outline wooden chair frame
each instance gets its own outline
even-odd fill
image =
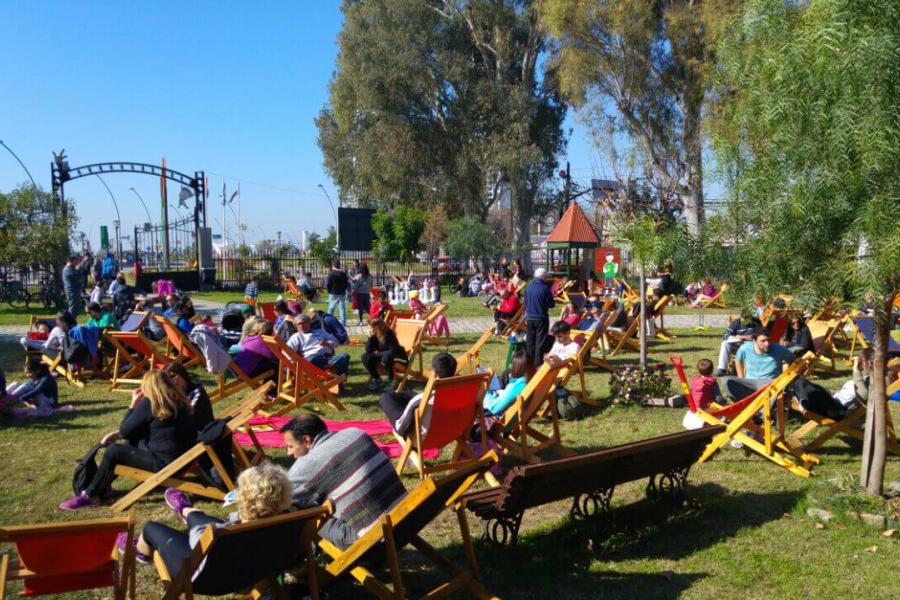
[[[499,332],[499,337],[506,339],[525,331],[526,323],[526,318],[524,304],[520,304],[519,308],[513,316],[507,321],[505,327]],[[491,330],[495,327],[492,325]]]
[[[641,316],[633,318],[629,317],[630,320],[625,328],[618,330],[606,327],[604,333],[606,346],[612,348],[608,355],[612,356],[616,356],[625,349],[638,350],[640,345],[635,337],[639,332],[638,328],[641,323]]]
[[[478,459],[477,455],[468,446],[472,428],[476,423],[480,425],[482,449],[487,447],[487,434],[484,420],[483,399],[493,375],[489,370],[486,372],[440,379],[428,378],[421,400],[414,413],[414,422],[412,436],[405,438],[395,434],[403,448],[396,467],[397,474],[402,475],[407,462],[411,462],[416,466],[420,479],[424,479],[426,474],[458,469]],[[455,439],[455,446],[450,462],[436,465],[426,465],[421,452],[424,442],[427,450],[428,434],[422,439],[422,421],[427,410],[431,396],[443,390],[468,386],[473,382],[480,382],[479,390],[472,400],[474,407],[473,418]]]
[[[274,374],[272,370],[268,370],[251,378],[237,364],[233,357],[224,372],[216,374],[216,388],[209,394],[211,403],[215,404],[245,389],[252,390],[256,390],[265,384],[265,380]],[[228,381],[227,376],[229,370],[234,376],[233,381]]]
[[[399,343],[405,348],[407,355],[406,361],[395,361],[394,366],[395,379],[399,380],[396,390],[401,392],[410,380],[423,382],[428,380],[424,372],[423,360],[423,340],[425,333],[425,321],[413,319],[397,319],[392,327]]]
[[[216,452],[214,446],[199,442],[158,472],[152,472],[121,465],[115,468],[116,475],[141,482],[137,486],[111,506],[113,512],[120,512],[127,509],[138,500],[160,486],[173,487],[193,495],[197,495],[215,500],[223,500],[226,494],[217,487],[184,479],[183,474],[196,468],[199,460],[203,455],[208,456],[213,465],[219,473],[227,490],[234,489],[235,483],[224,468],[221,458]],[[224,416],[228,419],[227,430],[232,433],[232,449],[237,460],[238,469],[242,470],[259,463],[265,456],[264,452],[248,422],[254,415],[259,406],[264,405],[267,401],[269,389],[275,384],[270,384],[256,390]],[[234,438],[233,433],[242,429],[253,441],[256,452],[251,459]]]
[[[133,538],[135,527],[135,515],[132,509],[126,517],[62,522],[33,525],[5,526],[0,527],[0,543],[10,543],[15,544],[17,539],[33,536],[38,537],[47,537],[56,534],[62,535],[99,530],[118,529],[127,534],[129,540]],[[135,558],[133,546],[127,543],[120,565],[118,558],[118,550],[114,543],[111,549],[110,566],[113,576],[113,596],[115,600],[135,599]],[[80,572],[40,573],[29,570],[20,559],[10,560],[9,555],[4,554],[0,563],[0,600],[6,598],[6,585],[8,581],[33,579],[44,577],[60,577],[94,573],[98,571]],[[70,550],[77,553],[77,547]]]
[[[480,358],[480,353],[482,349],[494,336],[494,329],[493,326],[487,329],[478,340],[467,350],[460,355],[456,357],[457,363],[457,368],[456,375],[471,374],[477,373],[481,365]]]
[[[815,451],[836,435],[843,434],[863,442],[865,430],[855,427],[861,421],[865,421],[867,409],[866,405],[861,405],[849,412],[845,418],[837,421],[801,407],[795,398],[791,404],[791,408],[802,415],[807,421],[791,434],[790,443],[808,452]],[[900,455],[900,447],[889,409],[886,413],[886,425],[888,440],[888,450],[896,455]],[[802,439],[820,427],[825,427],[824,431],[807,444]]]
[[[153,554],[154,564],[166,590],[164,600],[176,600],[182,597],[193,598],[192,577],[210,553],[214,551],[218,541],[228,537],[251,531],[283,525],[295,521],[306,521],[299,543],[305,548],[305,555],[308,566],[307,581],[311,597],[315,600],[319,599],[319,590],[317,582],[313,545],[317,531],[326,518],[333,514],[333,504],[329,501],[323,506],[270,517],[250,522],[216,527],[210,524],[204,529],[198,543],[184,562],[178,576],[173,579],[159,552]],[[249,597],[258,598],[270,588],[277,598],[286,600],[287,597],[277,577],[273,576],[255,584],[248,593]]]
[[[665,341],[670,341],[676,337],[665,329],[664,322],[664,314],[667,306],[675,300],[675,295],[665,295],[656,302],[653,308],[652,317],[654,319],[659,318],[659,324],[656,328],[656,338]]]
[[[834,348],[833,339],[839,325],[839,321],[820,321],[810,320],[806,324],[810,329],[810,333],[813,339],[815,347],[815,352],[813,361],[810,366],[809,372],[820,365],[824,367],[831,373],[836,373],[837,367],[837,361]]]
[[[573,376],[578,375],[578,389],[570,392],[578,397],[581,402],[593,406],[600,406],[599,402],[590,398],[587,391],[585,379],[585,370],[588,365],[597,363],[592,362],[594,358],[590,354],[593,349],[602,346],[602,334],[601,327],[590,331],[571,330],[572,337],[585,336],[574,359],[573,368],[564,370],[560,376],[558,387],[566,388],[569,382]],[[598,362],[609,368],[604,358],[598,358]]]
[[[318,545],[329,562],[319,571],[319,579],[324,585],[347,573],[360,583],[367,591],[381,600],[400,600],[406,597],[397,553],[408,542],[425,558],[450,575],[450,580],[426,594],[423,598],[443,598],[462,588],[477,598],[486,600],[496,598],[488,593],[480,582],[480,574],[465,511],[458,500],[497,459],[495,452],[490,452],[479,460],[437,481],[429,477],[412,490],[372,528],[347,549],[342,550],[326,540],[320,539]],[[457,516],[469,570],[464,571],[449,561],[419,535],[422,529],[437,517],[444,508],[452,508]],[[380,581],[361,561],[367,554],[384,541],[393,590]],[[417,510],[435,496],[441,497],[448,494],[448,499],[424,514]],[[406,527],[406,518],[420,517],[420,521]],[[400,534],[405,537],[398,541]]]
[[[155,316],[156,321],[161,325],[166,335],[166,356],[173,360],[177,359],[180,360],[185,368],[191,368],[197,366],[205,365],[206,359],[202,352],[178,326],[167,318],[160,316]]]
[[[105,339],[115,350],[111,383],[111,390],[129,391],[140,385],[143,374],[158,365],[165,365],[171,362],[164,354],[160,353],[153,341],[146,337],[140,329],[136,331],[110,331],[105,335]],[[120,389],[124,385],[134,386],[124,390]],[[127,367],[126,371],[121,373],[122,369]]]
[[[266,345],[279,360],[276,387],[276,402],[287,404],[274,412],[262,412],[270,416],[282,416],[302,406],[308,402],[314,401],[329,405],[339,410],[346,409],[338,398],[341,386],[346,380],[346,375],[338,376],[317,367],[291,348],[279,336],[262,336],[261,338]]]
[[[728,308],[724,294],[729,289],[729,285],[727,283],[723,283],[720,287],[718,291],[714,296],[705,298],[696,302],[693,306],[694,307],[703,309],[715,307],[726,309]]]

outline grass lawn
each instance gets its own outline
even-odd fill
[[[759,458],[730,448],[691,471],[690,499],[685,509],[669,516],[643,499],[644,481],[615,489],[613,518],[605,541],[589,542],[568,519],[568,503],[563,502],[526,512],[518,548],[496,548],[483,541],[475,546],[486,588],[502,598],[704,599],[741,598],[885,598],[897,596],[896,569],[900,556],[898,542],[841,514],[822,530],[804,515],[814,498],[817,505],[840,493],[839,484],[858,474],[859,446],[835,438],[819,453],[824,462],[815,469],[816,477],[807,481]],[[37,421],[0,420],[0,523],[12,524],[111,516],[108,507],[64,514],[56,505],[71,494],[71,472],[75,461],[105,433],[117,427],[129,398],[97,381],[80,391],[61,382],[61,402],[74,404],[76,411]],[[562,422],[566,445],[581,450],[594,449],[680,430],[683,410],[611,406],[576,422]],[[324,410],[328,417],[341,419],[382,418],[374,395],[365,391],[365,374],[358,360],[361,349],[351,348],[351,388],[344,401],[348,411]],[[689,374],[700,357],[715,357],[720,334],[676,331],[678,337],[670,343],[653,343],[651,358],[664,361],[670,353],[683,353]],[[426,538],[456,561],[464,561],[454,519],[447,513],[426,530]],[[437,584],[438,572],[424,566],[414,552],[402,552],[404,578],[411,595]],[[178,526],[158,491],[136,505],[140,522],[153,519]],[[138,590],[140,598],[159,598],[162,590],[152,567],[138,566]],[[12,376],[23,359],[17,345],[0,344],[0,358]],[[592,370],[588,377],[589,392],[598,399],[608,396],[608,374]],[[505,345],[492,341],[483,357],[496,368],[506,356]],[[361,589],[344,582],[332,588],[330,598],[363,597]],[[448,347],[455,354],[466,348],[476,336],[461,336]],[[889,459],[887,481],[900,480],[900,462]],[[834,389],[849,376],[847,370],[839,376],[819,379]],[[477,302],[448,298],[452,307],[477,307]],[[202,501],[197,505],[213,513],[224,512],[215,503]],[[107,592],[85,592],[68,598],[102,598]],[[844,501],[849,507],[866,505],[852,494]],[[620,364],[636,360],[633,354],[613,362]],[[114,486],[119,492],[131,484],[120,481]],[[480,531],[480,522],[469,519],[474,532]],[[284,463],[281,451],[269,453]],[[408,476],[404,481],[412,487],[417,480]],[[439,348],[430,347],[425,360]]]

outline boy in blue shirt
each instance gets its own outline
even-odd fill
[[[735,358],[736,377],[726,377],[722,379],[726,392],[735,401],[739,400],[766,386],[782,373],[782,363],[793,363],[794,357],[792,352],[782,345],[770,341],[768,330],[761,327],[753,330],[750,342],[746,342],[739,348]]]

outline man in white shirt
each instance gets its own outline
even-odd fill
[[[304,313],[295,319],[300,330],[288,339],[287,344],[290,348],[302,355],[309,362],[322,369],[328,368],[337,375],[344,375],[348,372],[350,359],[349,354],[344,352],[336,354],[334,350],[339,344],[338,340],[322,330],[312,330],[312,320],[309,314]]]
[[[544,357],[544,361],[554,365],[572,358],[576,357],[580,349],[579,344],[572,339],[570,332],[571,330],[569,325],[563,321],[557,321],[551,328],[550,334],[556,339],[549,353]]]
[[[383,393],[379,398],[380,405],[395,432],[405,437],[409,436],[415,422],[414,413],[422,399],[422,394],[414,394],[410,392],[388,392]],[[437,379],[455,376],[457,367],[457,360],[447,352],[440,352],[433,357],[431,365],[431,377]],[[423,416],[422,427],[423,438],[430,423],[430,411],[426,411]],[[429,405],[434,401],[430,398]]]

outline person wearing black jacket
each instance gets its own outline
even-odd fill
[[[533,281],[526,286],[524,296],[526,323],[526,351],[530,364],[536,368],[542,366],[544,353],[550,348],[545,348],[548,337],[549,327],[549,309],[555,306],[550,286],[545,280],[546,270],[538,267],[535,271]]]
[[[815,347],[813,341],[811,332],[802,317],[798,316],[792,316],[790,326],[788,327],[782,342],[796,357],[802,356],[808,352],[815,352]]]
[[[327,314],[335,315],[335,309],[339,310],[341,324],[346,326],[346,295],[350,284],[348,275],[342,270],[338,259],[335,259],[332,265],[332,268],[325,280],[325,287],[328,294],[328,299]]]
[[[400,344],[395,334],[387,325],[383,319],[377,318],[370,322],[370,336],[367,341],[366,348],[361,360],[372,378],[369,384],[369,390],[374,391],[380,388],[382,384],[378,368],[379,363],[385,368],[387,375],[387,389],[392,389],[394,359],[403,359],[407,358],[405,349]]]
[[[123,465],[153,472],[158,471],[177,458],[196,443],[197,431],[187,398],[162,370],[151,370],[143,376],[141,387],[133,392],[131,404],[118,430],[103,437],[101,444],[107,447],[94,477],[84,490],[59,505],[62,510],[75,510],[99,505],[101,496],[106,492],[114,479],[116,466]],[[123,438],[127,443],[114,443]]]
[[[174,361],[165,366],[164,370],[174,384],[186,396],[191,408],[191,413],[197,433],[201,431],[214,419],[213,407],[208,394],[202,384],[194,382],[185,368],[180,362]]]

